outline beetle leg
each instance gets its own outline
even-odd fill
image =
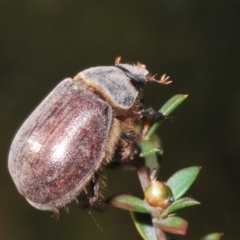
[[[131,161],[132,160],[132,156],[135,148],[138,141],[137,136],[134,134],[128,134],[124,132],[122,132],[121,135],[121,159],[123,163],[127,163]]]
[[[95,174],[91,182],[90,183],[90,192],[88,196],[88,203],[86,204],[86,208],[87,208],[91,209],[96,208],[96,204],[98,199],[101,194],[100,193],[100,188],[101,182],[98,175],[96,174]]]
[[[97,174],[95,174],[94,178],[91,182],[91,192],[89,198],[89,205],[92,206],[95,204],[99,196],[100,186],[100,184],[99,179]]]
[[[125,114],[121,112],[121,115],[118,115],[115,111],[114,117],[115,117],[121,120],[123,119],[130,118],[134,119],[135,118],[140,119],[144,117],[150,117],[155,121],[157,121],[167,119],[173,120],[173,117],[170,115],[168,116],[162,113],[157,111],[152,108],[147,108],[149,109],[143,109],[139,111],[134,111],[129,113],[129,112],[124,115]]]
[[[147,108],[149,109],[145,109],[140,112],[141,117],[145,117],[149,116],[153,118],[154,121],[160,121],[158,120],[168,119],[172,120],[174,118],[171,115],[169,116],[166,115],[151,108]]]

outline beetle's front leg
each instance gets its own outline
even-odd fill
[[[140,116],[143,117],[152,117],[153,121],[157,121],[161,120],[168,119],[172,120],[174,118],[171,115],[169,116],[166,115],[151,108],[147,108],[149,109],[144,109],[140,111]]]
[[[148,132],[150,128],[151,127],[153,122],[156,122],[161,120],[168,119],[173,120],[173,117],[171,115],[169,116],[166,115],[151,108],[147,109],[144,109],[140,111],[140,115],[142,119],[142,131],[140,137],[140,139],[144,139],[144,138]]]

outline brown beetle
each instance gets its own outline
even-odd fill
[[[133,129],[135,121],[145,115],[164,116],[151,109],[142,110],[139,98],[139,92],[147,81],[158,81],[150,76],[144,65],[121,64],[118,57],[115,65],[107,67],[95,67],[84,70],[72,79],[68,78],[59,83],[26,120],[16,134],[11,146],[8,163],[10,173],[18,190],[27,200],[33,206],[38,209],[52,211],[57,213],[58,209],[66,205],[76,198],[93,178],[99,168],[110,161],[117,148],[122,151],[122,161],[128,162],[138,139]],[[159,83],[169,84],[168,77],[163,77]]]

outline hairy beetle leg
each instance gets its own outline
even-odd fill
[[[149,117],[147,116],[153,117],[151,118],[155,121],[158,121],[166,119],[169,120],[167,119],[173,120],[173,117],[171,115],[169,116],[166,115],[151,108],[146,109],[142,110],[140,114],[141,114],[141,117]]]
[[[99,199],[100,193],[101,181],[98,175],[96,173],[90,183],[90,193],[89,191],[87,198],[87,202],[82,206],[86,209],[98,209],[97,202]]]
[[[131,161],[132,160],[132,156],[135,148],[136,148],[136,144],[138,141],[136,135],[133,135],[122,132],[121,135],[121,159],[122,163],[127,163]]]

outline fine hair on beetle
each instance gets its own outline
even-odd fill
[[[8,165],[9,171],[18,190],[32,206],[40,210],[58,213],[58,209],[64,207],[78,197],[81,193],[85,193],[89,199],[89,204],[94,205],[100,196],[99,189],[103,184],[97,174],[103,167],[110,163],[112,158],[117,154],[121,164],[129,164],[133,159],[138,143],[147,131],[146,125],[140,134],[135,133],[134,127],[137,121],[141,122],[144,117],[155,119],[168,118],[167,116],[152,109],[144,109],[141,101],[142,89],[146,82],[155,82],[166,85],[172,82],[164,74],[160,80],[156,80],[142,64],[133,65],[120,63],[120,57],[117,57],[114,66],[104,66],[94,67],[81,71],[73,78],[67,78],[61,81],[46,97],[25,121],[20,128],[14,138],[9,152]],[[91,185],[90,191],[87,191],[87,185]]]
[[[133,147],[137,144],[138,140],[133,128],[136,120],[140,117],[139,111],[142,107],[139,101],[137,100],[130,109],[125,110],[112,106],[113,112],[113,116],[110,133],[109,134],[106,141],[105,149],[102,155],[101,159],[105,159],[104,160],[103,164],[107,164],[111,159],[117,148],[120,150],[122,155],[121,159],[125,164],[130,160],[132,152]],[[85,89],[92,92],[97,95],[104,100],[111,106],[111,102],[107,96],[95,86],[91,83],[87,82],[85,86]],[[85,80],[77,77],[73,78],[75,82],[81,81],[81,85]]]

